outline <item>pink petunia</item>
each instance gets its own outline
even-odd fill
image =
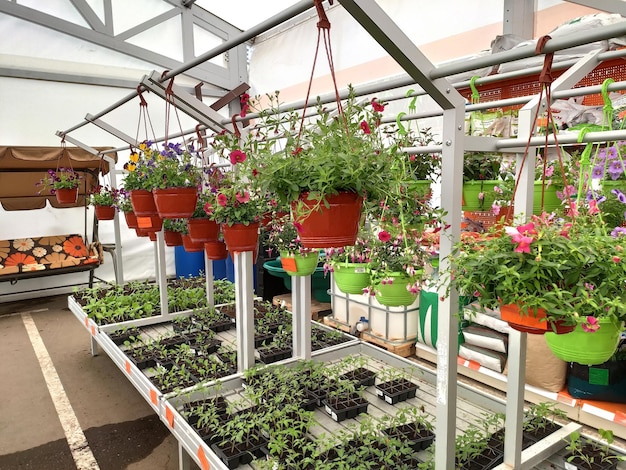
[[[600,327],[598,319],[592,316],[587,316],[586,318],[586,322],[581,324],[582,329],[586,332],[592,333],[598,330]]]
[[[218,194],[217,199],[218,204],[223,207],[226,207],[228,204],[228,199],[226,195],[222,194]]]
[[[239,150],[234,150],[230,152],[229,156],[231,164],[235,165],[235,164],[244,162],[246,160],[247,156],[243,151]]]
[[[366,121],[361,121],[360,126],[364,133],[367,134],[371,134],[371,131],[369,125]]]
[[[388,232],[383,230],[378,233],[378,239],[383,242],[388,242],[391,238],[391,234]]]
[[[212,215],[214,211],[213,206],[209,203],[207,202],[204,206],[203,208],[206,214],[208,215]]]
[[[250,198],[250,196],[249,192],[245,191],[246,192],[238,193],[236,195],[236,199],[239,203],[243,204],[249,202]]]
[[[492,213],[496,216],[498,216],[500,213],[501,207],[497,204],[493,204],[492,207]]]

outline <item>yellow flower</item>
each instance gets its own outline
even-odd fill
[[[144,142],[142,142],[141,144],[140,142],[139,149],[144,152],[148,150],[148,147],[146,143]]]
[[[139,159],[139,154],[135,152],[134,152],[130,154],[130,161],[137,163]]]
[[[134,172],[136,168],[136,165],[133,163],[128,163],[126,167],[126,169],[130,172]]]

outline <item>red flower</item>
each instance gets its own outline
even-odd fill
[[[361,121],[360,126],[364,133],[367,134],[371,134],[371,131],[369,125],[366,121]]]
[[[250,196],[249,192],[246,191],[246,192],[236,194],[236,200],[240,203],[245,203],[249,202],[250,198]]]
[[[247,104],[243,104],[243,105],[239,114],[239,115],[241,118],[245,118],[249,109],[249,105],[246,103]]]
[[[252,168],[252,173],[253,177],[256,177],[258,174],[259,173],[257,169],[255,167],[253,170]]]
[[[615,263],[619,263],[621,260],[622,259],[618,256],[614,256],[613,255],[612,260]]]
[[[371,102],[373,110],[377,112],[383,112],[385,108],[386,107],[382,104],[376,101],[376,98],[373,98]]]
[[[581,324],[582,329],[586,332],[590,332],[591,333],[597,331],[600,327],[598,320],[595,317],[591,316],[587,316],[586,318],[586,322]]]
[[[298,222],[294,222],[293,225],[296,229],[298,233],[301,233],[303,229],[303,228],[302,224]]]
[[[207,202],[204,206],[203,208],[206,214],[208,215],[212,215],[214,211],[214,210],[211,204]]]
[[[292,151],[292,155],[296,155],[300,154],[303,150],[303,148],[301,147],[297,147],[296,149]]]
[[[220,206],[225,207],[228,205],[228,200],[227,195],[219,193],[217,197],[217,201]]]
[[[231,164],[235,165],[235,164],[244,162],[246,160],[247,156],[243,151],[239,150],[232,150],[229,155]]]
[[[388,232],[383,230],[378,233],[378,239],[383,242],[387,242],[390,241],[391,237],[391,234]]]

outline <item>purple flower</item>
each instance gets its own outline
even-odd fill
[[[623,173],[622,164],[620,161],[613,161],[608,167],[607,171],[611,177],[612,180],[617,180],[621,175]]]
[[[605,165],[602,164],[595,166],[592,171],[592,178],[595,179],[602,179],[604,176],[604,166]]]
[[[626,227],[620,227],[618,226],[613,229],[611,233],[611,236],[615,238],[622,236],[626,236]]]
[[[624,204],[626,204],[626,195],[623,193],[618,189],[614,189],[610,192],[613,194],[617,197],[618,201]]]

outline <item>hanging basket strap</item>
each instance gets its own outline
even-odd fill
[[[148,109],[148,104],[143,95],[143,90],[140,84],[137,88],[137,94],[140,100],[139,107],[139,113],[137,129],[135,138],[136,142],[139,142],[140,137],[139,137],[143,122],[143,129],[145,137],[144,141],[145,140],[149,140],[149,129],[155,141],[155,135],[152,123],[150,117]],[[131,153],[133,150],[132,145],[131,147]]]

